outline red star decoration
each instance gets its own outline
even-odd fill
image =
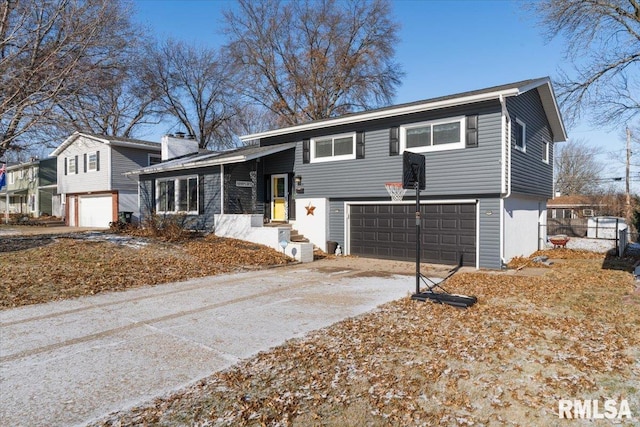
[[[305,208],[307,212],[306,216],[310,215],[314,215],[314,211],[316,207],[311,205],[311,203],[309,203],[309,205],[305,207]]]

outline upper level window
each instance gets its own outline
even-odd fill
[[[67,158],[67,170],[68,174],[75,174],[76,172],[76,158],[74,157],[70,158]]]
[[[550,149],[550,144],[548,141],[544,140],[542,142],[542,160],[543,162],[548,164],[549,163]]]
[[[10,171],[9,173],[8,171],[8,178],[9,184],[14,184],[15,182],[15,173],[14,171]]]
[[[162,162],[161,156],[150,154],[148,156],[148,166],[151,166],[156,165]]]
[[[156,199],[156,206],[158,213],[181,213],[198,214],[198,181],[197,177],[181,177],[181,178],[158,180],[156,187],[157,194]]]
[[[355,133],[332,136],[311,139],[311,162],[318,162],[340,160],[355,159]]]
[[[400,136],[401,151],[408,150],[418,152],[437,151],[464,148],[464,116],[448,119],[418,123],[402,126]]]
[[[96,171],[98,168],[98,156],[96,152],[87,155],[87,167],[88,171]]]
[[[515,140],[515,148],[521,151],[526,152],[526,126],[523,122],[518,119],[514,120]]]

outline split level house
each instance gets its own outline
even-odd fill
[[[159,214],[164,215],[183,214],[195,228],[218,230],[234,221],[241,224],[239,237],[250,234],[267,222],[292,226],[322,250],[339,243],[344,254],[387,259],[415,260],[415,191],[408,190],[401,201],[392,201],[384,184],[402,181],[402,153],[409,150],[426,156],[426,189],[421,192],[422,261],[455,265],[461,260],[464,265],[499,270],[514,256],[528,255],[538,249],[547,238],[540,234],[547,216],[546,203],[553,194],[553,145],[566,139],[566,133],[549,78],[538,78],[468,92],[336,117],[243,136],[246,147],[219,153],[198,153],[197,144],[166,139],[162,163],[133,171],[129,175],[138,177],[141,215]]]
[[[139,216],[138,201],[138,185],[136,180],[124,175],[125,172],[160,162],[160,144],[141,140],[99,135],[83,132],[74,132],[50,155],[57,158],[57,183],[62,202],[62,211],[67,225],[86,227],[108,227],[110,222],[119,220],[124,215],[132,221],[137,221]]]
[[[0,212],[5,215],[22,215],[36,218],[42,216],[60,216],[60,198],[57,193],[56,176],[56,160],[51,158],[43,159],[34,158],[27,162],[7,166],[6,173],[6,185],[0,192]]]

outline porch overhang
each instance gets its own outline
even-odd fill
[[[185,159],[171,160],[162,165],[162,163],[145,168],[125,173],[125,175],[139,175],[193,169],[212,166],[240,163],[253,160],[284,151],[295,147],[297,143],[286,143],[264,147],[256,146],[245,147],[226,153],[225,152],[208,154]]]

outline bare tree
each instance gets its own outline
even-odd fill
[[[558,85],[559,98],[568,119],[577,120],[585,112],[590,112],[595,123],[603,125],[612,125],[625,123],[640,112],[640,81],[638,75],[638,67],[640,63],[640,3],[635,0],[545,0],[532,3],[531,8],[540,15],[542,24],[546,27],[549,39],[563,35],[568,41],[565,52],[567,59],[572,63],[573,71],[563,70]]]
[[[149,85],[151,91],[159,93],[162,111],[174,119],[183,132],[196,136],[202,149],[206,147],[215,149],[226,148],[234,145],[234,136],[230,121],[238,114],[239,108],[234,83],[236,73],[227,57],[212,49],[196,47],[170,40],[160,45],[150,47],[146,55],[145,68],[142,79]]]
[[[131,35],[131,26],[128,12],[120,0],[4,0],[0,5],[0,156],[9,148],[23,149],[34,141],[32,133],[43,123],[57,105],[63,105],[78,94],[80,90],[95,79],[99,71],[106,73],[118,69],[120,53],[126,47]]]
[[[558,145],[560,151],[554,156],[555,182],[555,191],[565,195],[591,195],[599,192],[601,185],[601,175],[605,166],[595,158],[601,152],[600,148],[587,145],[583,140],[575,139]]]
[[[159,95],[156,91],[139,78],[140,67],[138,62],[145,59],[134,51],[123,57],[119,68],[114,70],[108,75],[102,73],[71,96],[65,99],[65,103],[58,104],[54,110],[49,125],[49,131],[56,130],[66,135],[74,131],[88,131],[97,134],[130,138],[136,136],[145,125],[154,125],[159,123],[161,115]]]
[[[230,39],[229,52],[243,73],[244,96],[273,113],[282,125],[291,125],[307,121],[337,116],[350,112],[385,105],[391,102],[403,73],[394,59],[399,24],[391,19],[391,8],[388,0],[303,0],[290,2],[277,0],[239,0],[239,12],[225,11],[226,33]]]

